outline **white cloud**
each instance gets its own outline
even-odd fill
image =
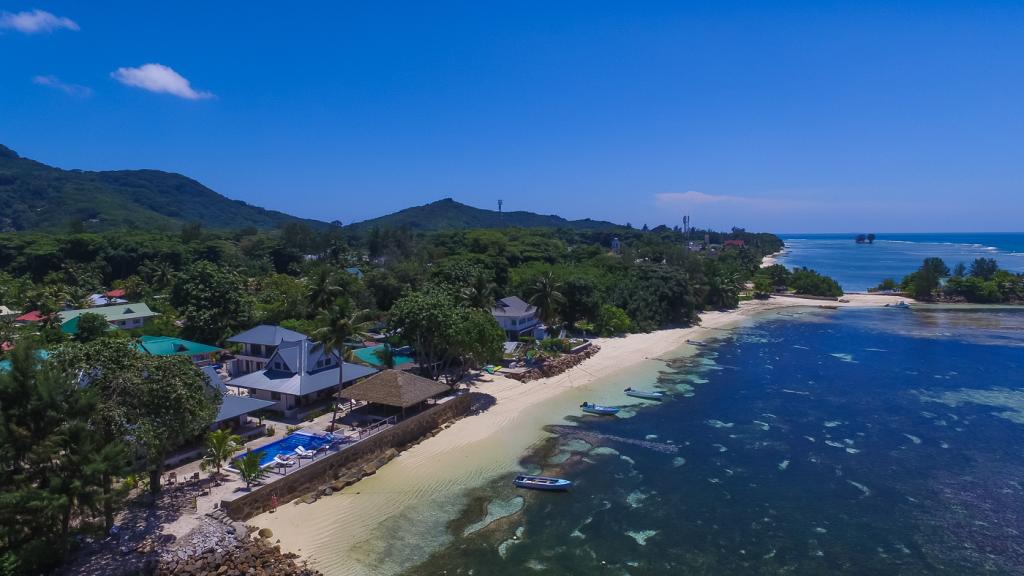
[[[0,29],[13,29],[28,34],[44,32],[51,32],[58,29],[79,30],[79,25],[71,19],[64,17],[60,17],[45,11],[36,9],[36,10],[13,13],[7,12],[0,12]]]
[[[697,191],[688,191],[686,192],[672,192],[655,194],[656,203],[663,206],[679,205],[688,206],[705,206],[714,205],[738,207],[754,207],[764,209],[789,209],[809,206],[814,203],[786,198],[753,197],[710,194]]]
[[[701,204],[724,203],[741,203],[752,199],[734,196],[722,195],[714,195],[696,191],[660,193],[655,195],[657,202],[662,205],[669,204]]]
[[[84,97],[89,97],[92,93],[92,89],[86,86],[74,84],[66,83],[55,76],[51,75],[40,75],[33,77],[32,82],[35,84],[50,87],[62,91],[71,96]]]
[[[112,77],[123,84],[139,88],[156,93],[165,93],[191,100],[196,100],[212,98],[213,94],[206,91],[198,91],[193,88],[188,80],[169,67],[161,64],[149,63],[136,68],[128,67],[122,67],[111,73]]]

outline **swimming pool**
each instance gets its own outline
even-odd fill
[[[374,366],[380,367],[385,364],[377,357],[376,352],[385,348],[385,345],[380,345],[356,349],[352,352],[355,356],[364,362]],[[394,365],[397,366],[407,363],[414,362],[413,358],[407,355],[400,354],[396,351],[394,355]]]
[[[251,452],[258,454],[260,459],[260,466],[262,467],[272,462],[277,455],[296,457],[295,449],[300,446],[307,450],[312,451],[331,442],[326,438],[299,431],[278,440],[256,449]],[[244,453],[233,458],[233,461],[244,456]]]

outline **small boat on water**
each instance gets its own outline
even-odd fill
[[[910,308],[910,305],[905,301],[901,301],[895,304],[886,304],[885,307],[888,307],[900,309],[906,309]]]
[[[566,479],[550,477],[523,475],[517,475],[512,483],[517,487],[529,489],[549,491],[563,491],[567,490],[572,486],[572,482]]]
[[[621,410],[616,407],[605,406],[585,402],[579,407],[585,412],[600,415],[615,415]]]
[[[694,340],[687,339],[686,342],[688,344],[699,347],[708,345],[708,344],[702,341]]]
[[[630,387],[624,390],[625,394],[628,396],[644,399],[661,401],[665,395],[663,392],[635,390]]]

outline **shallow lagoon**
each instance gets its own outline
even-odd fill
[[[649,388],[660,386],[674,395],[666,403],[637,405],[634,418],[581,418],[575,427],[557,427],[558,436],[527,457],[527,466],[571,477],[577,485],[569,495],[525,493],[510,488],[506,479],[480,490],[475,504],[450,528],[458,534],[494,515],[494,505],[519,494],[526,498],[522,509],[460,537],[410,574],[491,574],[911,574],[1024,574],[1024,479],[1024,376],[1024,311],[962,311],[843,310],[805,313],[744,328],[698,357],[669,363],[655,381],[623,384]]]

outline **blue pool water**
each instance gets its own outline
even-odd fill
[[[375,346],[357,349],[353,351],[354,355],[361,360],[371,365],[379,367],[384,365],[376,355],[377,351],[384,349],[385,345]],[[395,366],[415,361],[412,357],[395,353],[394,359]]]
[[[950,233],[946,234],[878,234],[874,244],[855,244],[853,234],[823,234],[781,235],[786,244],[786,251],[780,259],[781,263],[789,267],[807,267],[832,277],[847,291],[864,291],[879,284],[883,279],[891,278],[897,281],[917,269],[926,257],[940,257],[951,268],[960,261],[968,265],[976,258],[995,258],[1003,268],[1016,272],[1024,272],[1024,233]]]
[[[301,432],[297,432],[252,451],[260,455],[260,465],[263,466],[272,462],[277,455],[285,455],[295,457],[295,449],[300,446],[308,450],[314,450],[329,443],[329,440],[316,436]],[[245,454],[234,457],[237,459]]]

